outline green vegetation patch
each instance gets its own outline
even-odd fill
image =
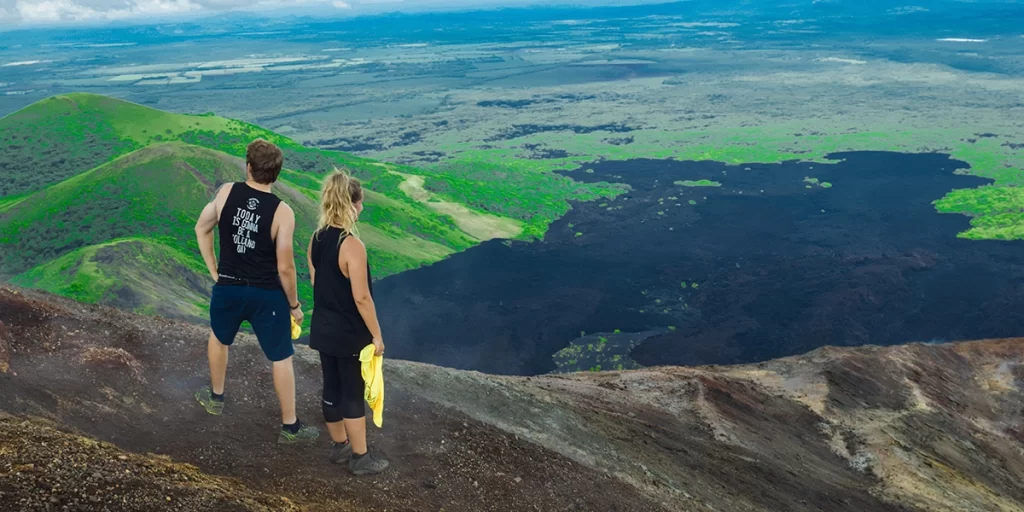
[[[990,185],[972,189],[964,189],[954,190],[941,199],[934,202],[936,208],[939,212],[963,214],[971,217],[971,229],[957,236],[968,239],[984,239],[1007,240],[1024,239],[1024,188],[1012,186],[994,186]]]
[[[822,182],[817,178],[809,177],[805,177],[803,180],[804,183],[807,184],[807,188],[812,188],[813,186],[817,186],[821,188],[831,188],[832,184],[828,182]]]
[[[722,184],[716,181],[705,179],[699,180],[689,180],[675,181],[674,184],[678,186],[689,187],[720,187]]]
[[[157,145],[125,156],[107,164],[36,193],[7,209],[0,220],[0,245],[14,250],[5,250],[0,262],[0,272],[19,272],[82,247],[115,239],[140,235],[172,238],[178,249],[187,252],[198,252],[192,227],[196,216],[212,195],[213,189],[205,184],[177,154],[185,151],[195,158],[191,147],[176,145]]]
[[[553,359],[556,365],[555,373],[566,373],[586,371],[601,371],[638,369],[643,367],[629,357],[630,352],[642,341],[642,337],[637,334],[615,332],[610,334],[586,336],[584,332],[582,337],[554,354]]]

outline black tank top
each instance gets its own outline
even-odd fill
[[[218,285],[238,285],[272,289],[281,288],[277,264],[276,246],[271,233],[273,219],[281,200],[273,194],[257,190],[241,181],[233,184],[222,210],[218,223],[220,242],[220,252],[218,266]]]
[[[339,228],[329,227],[316,233],[313,239],[310,256],[315,270],[314,299],[310,336],[310,347],[314,349],[336,357],[346,357],[357,356],[364,347],[372,342],[372,335],[359,312],[352,294],[352,283],[341,271],[338,263],[341,244],[350,235]],[[368,262],[367,267],[368,279],[370,279],[370,268]],[[372,296],[372,279],[369,284]]]

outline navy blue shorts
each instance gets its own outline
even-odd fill
[[[269,289],[246,286],[232,286],[216,285],[213,287],[210,308],[210,324],[215,337],[223,344],[228,346],[232,345],[242,322],[246,320],[250,323],[262,349],[268,359],[275,362],[286,359],[295,353],[291,338],[291,314],[287,298],[282,289]]]

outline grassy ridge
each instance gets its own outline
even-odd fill
[[[52,98],[32,105],[0,120],[0,152],[6,156],[0,162],[0,172],[5,178],[0,184],[0,196],[20,194],[54,184],[140,147],[136,142],[120,136],[106,118],[108,112],[80,108],[74,101]]]
[[[0,184],[0,196],[23,193],[41,189],[153,143],[181,140],[196,132],[212,131],[239,137],[271,136],[271,133],[240,122],[211,116],[186,116],[168,113],[105,96],[78,93],[46,98],[0,120],[0,149],[7,157],[0,165],[0,169],[9,179]]]
[[[377,162],[341,153],[306,148],[285,137],[251,124],[209,115],[198,116],[174,114],[103,96],[76,93],[48,98],[0,120],[3,137],[0,142],[11,157],[5,158],[6,174],[12,178],[0,192],[0,213],[5,211],[32,192],[59,185],[65,179],[91,170],[135,150],[172,141],[188,143],[238,157],[244,156],[245,147],[254,138],[261,137],[277,143],[285,153],[286,168],[282,181],[303,188],[306,197],[314,200],[323,174],[338,166],[345,166],[362,179],[376,195],[370,195],[364,219],[369,236],[381,244],[373,249],[380,277],[434,262],[449,254],[473,246],[474,240],[461,231],[450,218],[435,213],[408,197],[398,189],[401,179],[390,174]],[[195,170],[215,183],[243,179],[242,164],[222,159],[186,162]],[[9,239],[22,235],[24,231],[14,224],[14,232],[3,234]],[[225,176],[222,168],[239,168],[238,173]],[[0,265],[0,272],[11,271],[9,263]],[[60,147],[51,146],[47,141],[60,141]],[[54,170],[41,174],[38,169]],[[60,255],[49,251],[48,256]]]
[[[179,143],[163,143],[149,146],[33,194],[10,206],[0,216],[0,273],[15,275],[23,282],[38,282],[39,286],[75,294],[76,298],[95,301],[105,297],[109,287],[91,271],[80,275],[53,272],[50,262],[65,268],[68,256],[73,260],[92,255],[95,247],[114,240],[143,238],[154,240],[185,259],[183,265],[206,276],[193,229],[198,212],[211,200],[218,184],[241,177],[241,162],[222,153]],[[275,192],[289,202],[296,211],[297,233],[310,233],[315,225],[315,202],[283,184],[276,187]],[[304,241],[297,240],[295,246],[300,282],[300,296],[309,304],[312,294],[308,281]],[[84,286],[84,282],[94,282],[97,287]],[[119,274],[128,283],[136,281]],[[210,278],[203,277],[208,288]],[[169,282],[176,279],[171,272]]]
[[[0,246],[18,250],[5,250],[0,262],[0,272],[9,274],[18,273],[79,248],[120,238],[137,236],[166,237],[175,250],[198,255],[193,229],[196,215],[213,196],[215,184],[230,176],[229,159],[224,155],[206,149],[169,142],[147,147],[35,193],[8,207],[0,217]]]
[[[169,246],[174,240],[143,238],[126,238],[89,246],[78,249],[14,277],[10,282],[20,286],[40,289],[85,302],[106,304],[137,312],[196,320],[205,318],[210,283],[204,266],[192,255],[183,253]]]

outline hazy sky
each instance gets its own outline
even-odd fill
[[[327,15],[333,12],[340,14],[356,11],[377,10],[385,7],[389,10],[488,5],[520,5],[530,3],[549,3],[542,0],[0,0],[0,25],[21,25],[62,22],[71,24],[113,20],[144,19],[151,20],[160,16],[202,15],[232,10],[300,9],[307,11],[314,9],[318,13]],[[591,0],[583,2],[558,2],[563,3],[635,3],[612,0],[605,2]]]

